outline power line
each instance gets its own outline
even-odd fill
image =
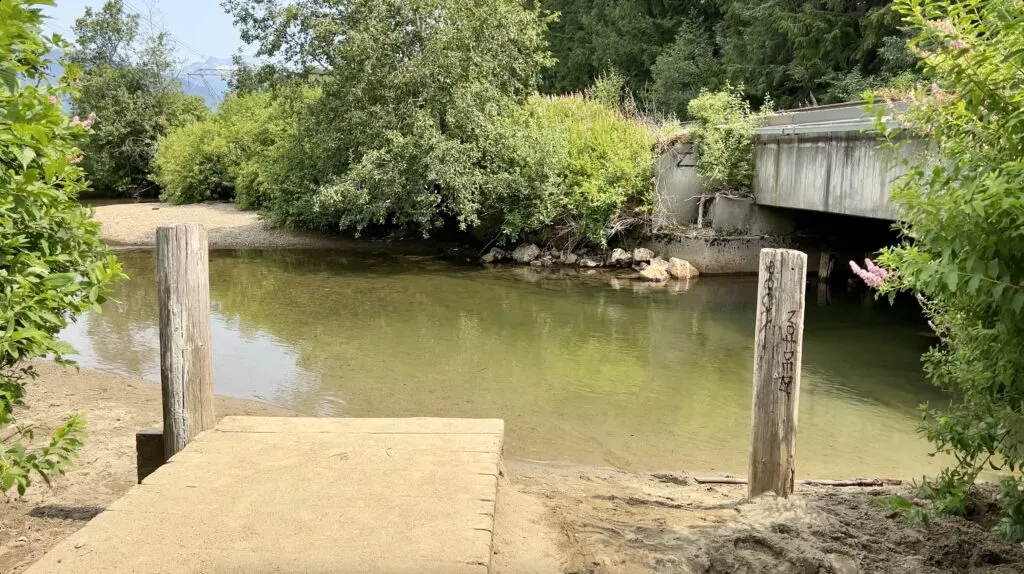
[[[158,26],[154,21],[153,14],[153,7],[149,6],[148,14],[144,14],[136,5],[129,1],[125,0],[125,5],[133,12],[141,18],[145,19],[149,24],[151,33],[158,30],[167,36],[172,42],[176,44],[185,51],[190,53],[202,60],[206,60],[207,56],[203,53],[189,45],[162,26]]]

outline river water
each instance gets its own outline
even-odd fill
[[[753,278],[701,278],[684,288],[656,288],[600,273],[585,277],[517,268],[485,269],[424,258],[314,251],[213,251],[211,258],[212,333],[216,392],[260,400],[316,416],[402,416],[494,417],[506,420],[506,454],[513,457],[644,471],[663,470],[745,474],[750,430],[751,387],[756,283]],[[808,293],[797,454],[798,476],[821,478],[876,476],[911,478],[937,469],[926,442],[915,433],[919,402],[943,399],[922,377],[919,357],[930,341],[920,334],[927,329],[913,308],[894,308],[859,295],[833,292],[827,298],[812,288]],[[158,383],[159,365],[154,253],[142,251],[121,254],[131,280],[120,285],[101,313],[87,315],[63,334],[80,352],[79,365],[141,376]]]

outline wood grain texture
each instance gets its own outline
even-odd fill
[[[799,251],[784,249],[763,249],[760,254],[753,382],[753,411],[748,493],[750,498],[770,491],[786,498],[793,491],[795,471],[794,466],[801,367],[807,255]]]
[[[193,437],[215,425],[211,343],[207,236],[202,224],[183,223],[157,228],[157,276],[159,304],[160,345],[165,455],[168,459],[185,447]]]

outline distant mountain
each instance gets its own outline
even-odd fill
[[[204,61],[189,63],[176,70],[174,74],[181,82],[185,93],[201,97],[209,108],[214,109],[223,99],[229,90],[228,80],[234,68],[231,58],[222,58],[210,57]],[[63,67],[58,63],[63,54],[60,50],[54,49],[46,56],[50,62],[47,75],[53,83],[63,74]]]
[[[234,68],[233,61],[229,58],[208,57],[205,61],[189,63],[176,71],[186,93],[202,97],[208,106],[213,109],[221,102],[229,90],[228,81]]]

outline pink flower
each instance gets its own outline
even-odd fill
[[[56,96],[50,96],[48,99],[48,103],[52,105],[56,105],[58,102],[58,100]]]
[[[80,119],[77,115],[72,118],[72,125],[81,126],[87,129],[91,128],[92,126],[98,119],[95,113],[91,113],[84,121]]]
[[[882,268],[878,266],[871,260],[866,258],[865,262],[868,272],[879,277],[883,280],[888,276],[888,272]]]
[[[882,268],[877,266],[869,259],[865,259],[866,270],[858,266],[856,262],[850,261],[851,270],[859,277],[863,280],[866,285],[871,288],[876,288],[880,287],[887,276],[888,272]]]

